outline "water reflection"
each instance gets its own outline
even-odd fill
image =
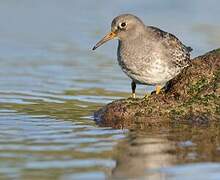
[[[166,137],[155,136],[151,135],[147,136],[142,135],[138,136],[134,135],[130,135],[127,139],[128,141],[120,145],[119,150],[121,152],[117,158],[117,163],[116,167],[113,171],[112,179],[129,178],[136,178],[159,179],[163,179],[167,176],[163,173],[154,173],[153,170],[163,167],[169,167],[174,163],[175,159],[175,155],[170,154],[166,152],[172,151],[176,148],[173,143],[169,141]]]
[[[220,163],[209,163],[212,161],[219,162],[220,144],[220,129],[216,127],[202,128],[195,128],[190,127],[186,128],[174,129],[162,132],[160,131],[153,131],[138,133],[134,132],[130,133],[122,143],[118,145],[116,157],[116,167],[112,172],[111,179],[149,179],[165,180],[168,179],[194,179],[196,172],[200,174],[197,178],[208,179],[218,179],[220,176]]]

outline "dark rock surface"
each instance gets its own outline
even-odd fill
[[[130,129],[135,128],[145,128],[167,126],[177,126],[181,124],[200,125],[209,125],[215,123],[220,123],[220,49],[218,49],[193,59],[191,65],[185,69],[175,78],[170,83],[170,88],[168,92],[161,92],[159,95],[153,94],[146,99],[124,99],[115,101],[107,105],[95,112],[94,117],[97,123],[101,126],[106,126],[116,128],[126,128]]]

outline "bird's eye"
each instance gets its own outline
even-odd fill
[[[125,28],[127,24],[125,23],[127,22],[123,22],[119,24],[119,26],[121,29]]]

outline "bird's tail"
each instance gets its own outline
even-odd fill
[[[189,46],[186,47],[186,48],[188,52],[194,51],[192,50],[194,49]]]

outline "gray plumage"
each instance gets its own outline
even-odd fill
[[[119,40],[117,55],[118,62],[122,69],[132,80],[134,82],[138,84],[157,85],[163,86],[170,80],[180,73],[183,68],[187,67],[190,63],[190,54],[191,48],[184,45],[178,38],[173,35],[169,33],[152,26],[145,26],[143,22],[137,17],[133,15],[129,14],[123,14],[113,19],[111,26],[111,31],[114,32]]]

